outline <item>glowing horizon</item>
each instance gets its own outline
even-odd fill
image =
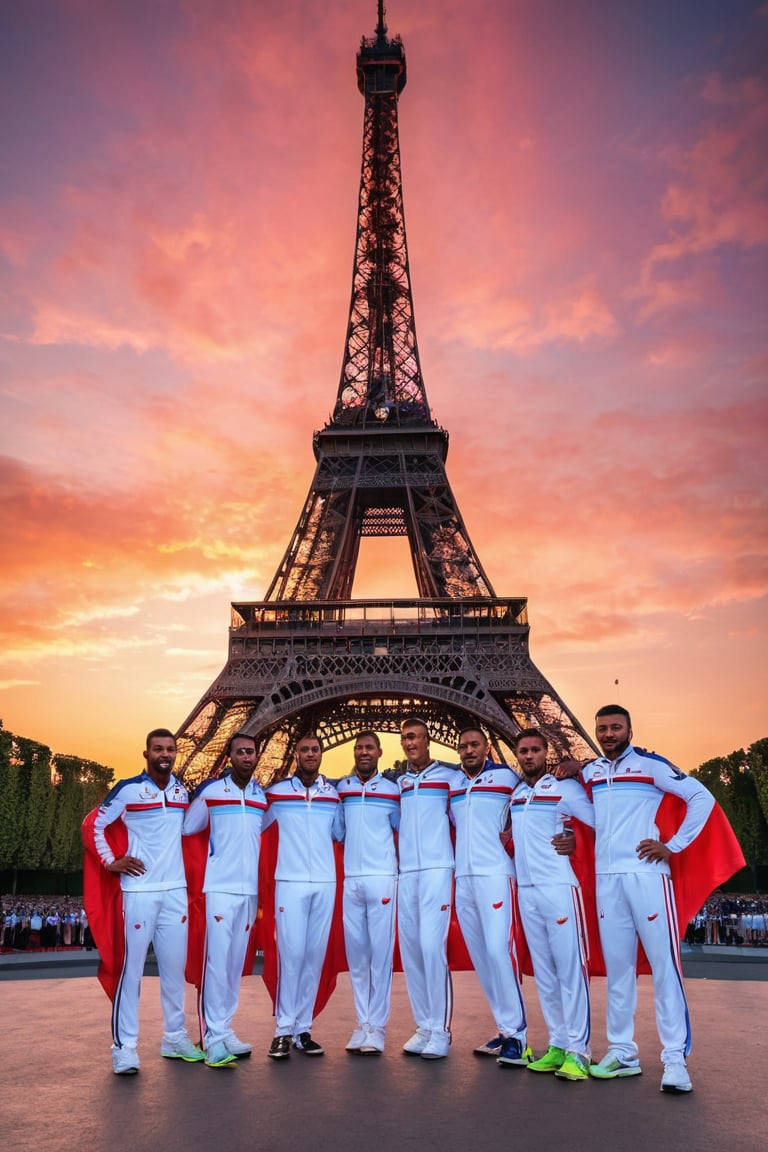
[[[432,416],[452,434],[447,471],[473,543],[498,594],[528,596],[532,658],[589,732],[594,711],[618,692],[633,715],[636,739],[688,768],[765,736],[766,540],[768,86],[764,66],[768,9],[757,1],[715,6],[574,0],[478,0],[470,13],[456,0],[390,0],[386,24],[405,41],[409,81],[399,105],[405,210],[420,356]],[[172,4],[51,0],[8,11],[0,72],[5,148],[0,197],[0,370],[2,545],[0,717],[11,731],[130,773],[138,766],[146,730],[161,724],[177,730],[226,661],[229,601],[261,598],[285,549],[312,477],[311,432],[323,425],[335,401],[348,310],[364,105],[355,82],[355,51],[376,24],[375,0],[342,0],[320,16],[308,0]],[[354,596],[410,596],[415,586],[404,541],[363,541]]]

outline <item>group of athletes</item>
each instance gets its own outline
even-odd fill
[[[144,772],[115,786],[87,825],[86,843],[101,870],[119,876],[124,936],[112,990],[113,1070],[122,1076],[138,1072],[138,1005],[140,981],[150,940],[157,956],[164,1026],[161,1055],[222,1069],[251,1054],[251,1047],[233,1032],[242,972],[253,965],[248,949],[257,915],[260,850],[263,879],[266,845],[276,841],[271,867],[267,942],[276,945],[275,1032],[267,1056],[284,1061],[294,1052],[321,1057],[324,1048],[311,1034],[332,933],[337,880],[337,843],[343,846],[343,939],[357,1021],[346,1050],[365,1056],[384,1052],[396,939],[416,1028],[402,1051],[428,1061],[449,1056],[452,1008],[451,951],[465,946],[491,1010],[496,1034],[474,1051],[499,1063],[572,1081],[632,1077],[642,1073],[634,1034],[638,943],[651,967],[663,1072],[661,1090],[686,1094],[692,1087],[686,1064],[691,1042],[670,861],[698,839],[713,813],[714,799],[707,789],[663,758],[633,746],[630,714],[619,705],[607,705],[596,714],[596,739],[604,755],[586,764],[550,762],[546,736],[537,729],[522,730],[515,742],[518,771],[492,760],[488,736],[473,725],[458,734],[459,766],[432,759],[428,726],[415,716],[401,725],[405,770],[380,772],[381,743],[375,731],[360,732],[354,743],[354,771],[338,781],[321,774],[322,744],[313,732],[297,741],[293,774],[263,789],[255,778],[257,754],[253,737],[239,732],[228,741],[228,771],[202,784],[191,797],[173,773],[177,747],[172,733],[160,728],[147,735]],[[184,1006],[188,911],[183,842],[204,837],[205,940],[200,983],[201,1047],[188,1036]],[[590,1057],[590,948],[595,951],[595,918],[607,977],[607,1053],[596,1063]],[[532,969],[549,1040],[539,1059],[530,1051],[520,973],[524,962]],[[671,832],[662,837],[657,812],[668,794],[680,807]],[[574,863],[588,859],[595,896],[587,902]],[[86,871],[86,902],[100,900]],[[596,910],[590,934],[585,902]],[[454,905],[461,938],[451,926]]]

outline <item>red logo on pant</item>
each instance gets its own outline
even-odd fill
[[[568,922],[568,917],[564,917],[560,918],[556,918],[556,922],[559,926]]]
[[[382,905],[386,905],[391,902],[391,898],[386,897],[381,900]]]
[[[495,909],[499,909],[503,907],[503,902],[501,901],[499,902],[493,903],[492,906]]]
[[[657,918],[659,914],[658,912],[650,915],[648,915],[647,919],[650,923],[651,922]]]

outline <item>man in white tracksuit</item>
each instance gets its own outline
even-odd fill
[[[354,746],[355,771],[337,782],[344,825],[344,869],[343,918],[346,952],[357,1020],[357,1024],[346,1050],[368,1055],[384,1051],[386,1025],[389,1020],[396,911],[397,865],[395,835],[400,821],[400,793],[397,783],[379,774],[378,764],[382,751],[377,733],[367,731],[357,734]]]
[[[596,737],[604,755],[584,767],[583,778],[591,788],[595,814],[596,844],[595,851],[596,889],[600,934],[607,975],[607,1021],[608,1053],[589,1070],[598,1080],[637,1075],[641,1072],[634,1036],[634,1019],[637,996],[635,964],[639,939],[652,969],[657,1028],[662,1044],[662,1091],[674,1093],[690,1092],[692,1087],[685,1060],[690,1050],[690,1025],[679,948],[679,934],[668,858],[687,847],[702,830],[714,806],[714,797],[700,782],[689,777],[664,758],[633,746],[630,712],[619,705],[607,705],[596,713]],[[686,806],[685,818],[672,838],[662,844],[655,818],[665,793],[676,795]]]
[[[502,842],[502,836],[507,822],[510,800],[519,779],[509,766],[492,762],[487,738],[480,728],[468,727],[460,732],[458,748],[462,771],[450,794],[450,817],[455,827],[455,896],[457,917],[475,970],[494,1017],[498,1035],[474,1050],[477,1055],[494,1055],[500,1065],[525,1066],[528,1062],[526,1036],[527,1024],[513,935],[515,867]]]
[[[147,769],[138,776],[119,781],[98,808],[93,829],[94,843],[106,870],[120,875],[125,933],[125,957],[112,1009],[113,1067],[115,1074],[130,1075],[139,1072],[137,1048],[139,1029],[138,1009],[140,985],[149,943],[153,945],[158,964],[164,1028],[160,1055],[189,1062],[203,1061],[204,1053],[188,1038],[184,1002],[188,903],[181,840],[183,819],[189,802],[185,787],[171,774],[176,758],[176,740],[168,729],[156,729],[148,734],[144,754]],[[128,852],[116,859],[105,835],[106,828],[121,817],[128,831]]]
[[[323,748],[316,734],[308,734],[299,740],[296,752],[296,769],[293,775],[269,786],[266,792],[268,807],[263,828],[276,821],[279,830],[278,853],[275,874],[275,916],[279,970],[276,1006],[276,1030],[268,1055],[275,1060],[290,1057],[291,1047],[307,1056],[323,1056],[324,1049],[311,1035],[314,1006],[328,943],[336,892],[336,876],[333,840],[340,840],[343,833],[339,798],[335,785],[319,772]]]
[[[540,1004],[548,1032],[548,1051],[528,1067],[535,1072],[554,1072],[559,1079],[586,1082],[590,1063],[590,1008],[587,935],[580,887],[567,855],[559,854],[558,847],[564,839],[569,818],[574,817],[591,827],[594,823],[593,808],[583,784],[573,779],[558,780],[547,768],[548,741],[537,728],[520,732],[514,745],[522,776],[512,796],[510,808],[520,914],[533,966]]]
[[[209,844],[203,888],[206,907],[205,961],[200,997],[200,1009],[207,1066],[220,1067],[251,1054],[251,1045],[238,1039],[232,1028],[232,1021],[238,1006],[241,980],[249,936],[257,914],[258,868],[261,830],[267,803],[263,789],[252,777],[256,766],[256,746],[252,736],[235,734],[228,743],[230,770],[222,776],[203,783],[194,795],[184,820],[183,834],[195,834],[209,828]]]
[[[447,958],[447,944],[453,889],[454,857],[448,816],[450,791],[460,783],[460,773],[455,767],[432,759],[429,749],[430,738],[426,723],[412,717],[401,725],[401,744],[408,761],[407,771],[397,779],[401,797],[401,809],[399,838],[398,925],[400,951],[409,997],[418,1031],[402,1046],[405,1053],[438,1060],[448,1055],[451,1039],[452,987]]]

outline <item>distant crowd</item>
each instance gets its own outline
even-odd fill
[[[715,892],[687,927],[685,939],[688,944],[701,944],[761,947],[768,945],[768,895],[735,896],[730,894]]]
[[[25,897],[5,895],[0,900],[0,921],[2,925],[2,951],[55,951],[68,948],[94,948],[94,942],[88,926],[88,919],[80,898],[49,896]]]

